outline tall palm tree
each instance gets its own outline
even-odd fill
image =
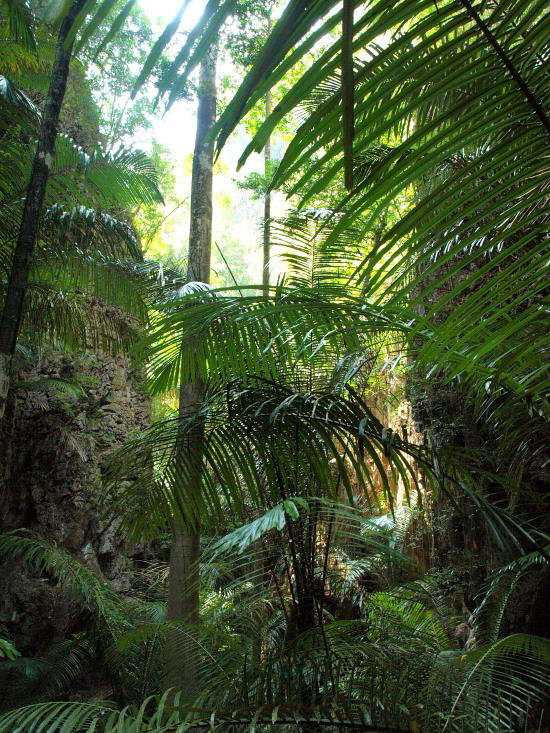
[[[147,304],[159,289],[154,265],[144,263],[134,231],[129,223],[109,213],[140,202],[160,201],[155,172],[148,158],[142,153],[121,148],[113,154],[105,154],[98,148],[89,156],[65,136],[58,136],[55,163],[51,166],[42,215],[37,221],[37,244],[29,276],[26,301],[21,316],[21,336],[27,343],[60,342],[80,349],[91,343],[108,349],[118,341],[127,343],[130,335],[121,318],[118,329],[113,319],[109,327],[100,308],[93,308],[92,298],[119,307],[143,324],[147,318]],[[32,161],[28,146],[21,140],[19,131],[5,131],[0,148],[0,168],[3,182],[0,201],[3,224],[0,234],[0,260],[2,267],[0,294],[5,295],[24,189]]]
[[[56,141],[60,113],[64,98],[72,54],[76,36],[88,14],[95,8],[96,12],[84,30],[79,45],[79,49],[111,11],[114,3],[110,0],[99,3],[88,3],[83,0],[75,0],[66,7],[53,9],[53,17],[49,18],[58,28],[54,59],[43,111],[38,122],[38,139],[27,185],[25,198],[12,258],[0,319],[0,421],[4,413],[12,368],[12,362],[22,321],[24,304],[37,241],[39,223],[41,216],[51,168],[56,155]],[[31,17],[26,4],[18,0],[12,0],[6,3],[10,25],[15,41],[22,41],[27,48],[33,48],[37,45],[33,37],[32,24],[37,19]],[[48,4],[40,10],[45,16],[52,16],[52,4]]]
[[[21,320],[25,295],[36,241],[38,223],[41,213],[51,164],[55,151],[55,141],[61,107],[64,98],[73,43],[66,44],[74,22],[84,6],[84,0],[76,0],[71,5],[60,26],[52,72],[43,114],[41,118],[38,142],[33,163],[20,225],[15,247],[0,320],[0,421],[3,416],[6,404],[12,366]]]
[[[202,63],[199,78],[197,123],[191,183],[190,224],[187,269],[188,289],[205,288],[210,280],[212,237],[213,143],[210,136],[216,117],[216,79],[217,45],[214,44]],[[167,612],[168,620],[179,620],[190,624],[197,623],[199,612],[198,571],[200,540],[200,522],[183,523],[176,517],[173,523],[172,543],[170,553],[170,575]],[[193,662],[193,654],[181,653],[170,636],[167,648],[167,677],[169,686],[182,688],[191,701],[198,692],[196,671]],[[202,475],[203,432],[200,425],[193,434],[184,435],[177,443],[178,459],[186,464],[191,463],[197,468],[188,477],[186,489],[200,502]],[[197,376],[190,379],[181,379],[179,386],[179,400],[178,411],[180,419],[185,421],[200,414],[202,404],[205,394],[205,381]],[[182,349],[193,349],[186,332],[181,331]]]
[[[543,162],[550,124],[542,101],[548,89],[542,63],[547,52],[542,5],[527,1],[502,9],[499,4],[479,12],[468,3],[451,1],[427,9],[416,3],[356,5],[353,26],[345,25],[346,33],[352,36],[354,120],[354,185],[333,235],[335,243],[358,218],[365,217],[365,229],[397,196],[416,193],[409,209],[387,232],[356,273],[371,302],[391,304],[416,313],[414,334],[431,333],[437,323],[437,336],[424,339],[423,362],[451,363],[451,375],[474,373],[519,395],[540,402],[547,385],[546,373],[537,367],[545,324],[541,316],[543,237],[546,192]],[[218,122],[218,149],[240,119],[317,41],[343,21],[343,10],[336,0],[308,4],[289,2],[243,83]],[[290,144],[272,183],[274,187],[293,174],[298,179],[291,192],[300,194],[302,206],[323,190],[350,164],[350,151],[344,152],[342,131],[351,123],[340,102],[343,90],[328,83]],[[241,162],[253,151],[261,152],[275,125],[352,60],[342,54],[341,41],[337,38],[291,88],[245,150]],[[161,91],[174,94],[218,25],[213,19],[203,24],[188,57],[183,50],[160,82]],[[444,298],[431,297],[443,281],[451,284]],[[441,317],[450,302],[461,302],[451,317]],[[510,339],[523,340],[523,347],[509,349]],[[522,265],[521,290],[512,297]],[[466,279],[455,275],[470,266],[473,270]],[[173,80],[182,67],[179,83]]]
[[[112,153],[105,154],[98,145],[87,154],[63,133],[55,139],[55,154],[50,162],[41,214],[34,219],[36,242],[28,276],[26,302],[20,315],[21,336],[28,343],[60,341],[83,349],[88,343],[110,349],[116,340],[128,341],[129,331],[122,319],[106,319],[107,309],[93,307],[93,297],[108,305],[117,305],[140,322],[145,323],[147,302],[154,286],[154,267],[144,264],[135,232],[123,212],[140,203],[161,202],[156,171],[144,153],[121,147]],[[0,209],[2,220],[0,235],[0,292],[3,301],[6,296],[27,189],[34,163],[31,141],[38,136],[43,118],[35,104],[18,87],[18,83],[24,84],[29,73],[47,82],[49,71],[47,61],[33,50],[36,44],[32,31],[34,25],[25,14],[22,22],[12,30],[7,20],[2,22],[2,71],[11,78],[2,77],[0,97]],[[9,6],[15,12],[25,13],[25,7],[16,2]],[[47,42],[40,37],[40,53],[47,55]],[[24,30],[31,35],[19,39]]]
[[[543,152],[548,142],[547,81],[542,66],[548,46],[543,31],[545,14],[540,4],[525,1],[507,9],[497,5],[479,11],[468,3],[449,2],[426,9],[415,3],[399,3],[390,9],[380,2],[366,8],[356,2],[352,27],[349,22],[350,5],[331,1],[309,4],[289,2],[254,65],[218,123],[218,149],[239,120],[325,33],[344,25],[348,53],[343,55],[341,39],[335,39],[286,94],[244,152],[241,162],[253,151],[260,153],[276,124],[300,104],[310,111],[287,150],[272,183],[274,188],[290,178],[304,208],[338,183],[343,169],[353,161],[353,188],[318,227],[328,233],[333,256],[345,257],[350,240],[356,249],[389,206],[401,200],[401,212],[356,265],[351,282],[359,284],[369,305],[382,308],[399,331],[406,325],[407,351],[419,368],[444,380],[461,380],[479,403],[488,401],[510,417],[518,412],[547,418],[548,367],[544,355],[545,331],[546,181]],[[334,75],[352,62],[354,113],[349,115],[349,67],[335,83]],[[170,94],[175,72],[173,68],[160,87]],[[216,26],[203,26],[202,45]],[[348,132],[352,117],[354,141],[350,152]],[[173,64],[184,64],[183,54]],[[201,52],[198,44],[191,59]]]

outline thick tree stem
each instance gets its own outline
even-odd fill
[[[10,383],[11,369],[12,355],[7,353],[0,352],[0,421],[3,420],[6,408]]]
[[[34,255],[39,225],[50,169],[55,151],[55,143],[61,107],[64,99],[73,44],[64,45],[76,17],[84,5],[85,0],[75,0],[61,24],[57,41],[51,78],[41,122],[37,147],[34,159],[19,231],[15,247],[0,323],[0,420],[4,415],[18,333],[21,325],[24,302]]]
[[[212,227],[213,141],[207,137],[216,119],[216,68],[217,48],[213,47],[207,54],[201,66],[199,83],[197,128],[192,172],[190,226],[187,277],[189,281],[208,283],[210,278]],[[174,523],[170,562],[167,619],[195,625],[199,619],[199,579],[198,570],[200,543],[200,528],[198,518],[193,527]],[[196,664],[197,648],[191,630],[173,628],[168,635],[166,654],[166,686],[182,690],[184,704],[192,702],[199,693]],[[201,491],[204,430],[200,427],[196,432],[183,438],[178,446],[180,460],[185,460],[187,466],[192,466],[190,484],[183,493],[188,496]],[[204,399],[205,383],[197,378],[193,383],[181,383],[179,399],[179,417],[184,418],[197,413]],[[192,348],[183,334],[183,349]]]
[[[342,43],[342,113],[343,135],[344,167],[344,182],[347,190],[351,191],[353,187],[353,151],[354,129],[354,83],[353,60],[353,39],[354,5],[352,0],[343,0]]]
[[[269,294],[270,278],[270,268],[269,270],[270,254],[271,222],[271,194],[267,191],[264,198],[263,235],[263,268],[262,273],[263,295],[267,298]],[[271,137],[268,137],[264,150],[264,172],[266,183],[271,173]],[[268,91],[265,98],[265,120],[269,117],[272,111],[272,96],[270,91]]]

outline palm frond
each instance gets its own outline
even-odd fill
[[[33,20],[27,4],[24,0],[2,0],[0,7],[8,17],[10,33],[13,39],[22,45],[26,50],[35,51],[36,47],[36,42],[33,31]]]
[[[26,658],[19,656],[7,664],[0,665],[0,679],[5,688],[10,690],[12,700],[3,700],[0,707],[3,711],[15,707],[20,707],[23,702],[30,701],[34,702],[55,698],[71,688],[89,667],[93,655],[91,646],[84,640],[80,638],[66,640],[50,649],[43,658]]]
[[[467,731],[483,730],[495,732],[512,728],[523,721],[537,701],[544,700],[549,681],[550,667],[550,645],[548,640],[534,636],[516,634],[497,641],[485,647],[452,658],[441,668],[436,670],[432,683],[432,694],[436,693],[436,684],[447,684],[447,689],[441,688],[441,693],[449,700],[445,722],[438,723],[441,731],[460,730],[465,723]]]
[[[17,658],[20,654],[12,643],[7,639],[2,638],[0,641],[0,657],[9,660],[13,660]]]
[[[243,517],[245,497],[256,506],[274,506],[287,496],[296,496],[295,489],[303,470],[316,485],[322,486],[328,498],[337,498],[336,479],[351,500],[353,496],[351,477],[361,486],[371,502],[376,503],[375,481],[379,483],[386,501],[392,502],[392,486],[400,480],[408,493],[416,484],[415,474],[407,455],[419,455],[417,447],[408,444],[383,426],[364,402],[328,392],[297,392],[277,384],[260,381],[257,385],[236,383],[213,394],[196,417],[163,420],[153,425],[146,435],[128,444],[113,461],[111,479],[115,486],[122,480],[127,488],[121,494],[118,509],[123,512],[133,533],[154,532],[168,524],[173,513],[185,524],[222,518],[228,509]],[[177,444],[204,427],[205,433],[202,461],[204,466],[201,493],[190,492],[196,471],[193,458],[177,459]],[[243,430],[249,436],[245,446],[242,441]],[[150,471],[150,466],[157,466],[158,476]]]
[[[5,128],[12,122],[14,114],[20,115],[22,120],[28,122],[28,124],[36,123],[38,116],[38,110],[34,104],[24,92],[23,92],[5,76],[0,75],[0,125]]]
[[[547,51],[541,30],[546,19],[540,3],[527,3],[500,14],[488,9],[480,14],[469,5],[447,2],[440,6],[400,2],[388,9],[382,2],[356,12],[352,51],[363,52],[355,74],[355,133],[353,155],[357,163],[376,146],[389,145],[387,153],[358,178],[329,240],[336,247],[340,234],[361,216],[372,223],[395,198],[407,196],[412,204],[365,259],[357,274],[371,303],[405,309],[412,324],[412,338],[430,332],[417,356],[427,370],[440,370],[451,376],[467,376],[473,365],[507,378],[506,388],[542,406],[548,386],[548,368],[542,362],[546,329],[544,283],[540,276],[547,253],[545,237],[547,198],[544,176],[547,119],[540,101],[546,88],[541,61]],[[317,29],[314,24],[325,18],[324,33],[342,19],[330,0],[311,8],[290,1],[241,87],[218,123],[220,147],[246,111],[304,51]],[[344,168],[339,88],[312,110],[288,148],[274,180],[274,186],[301,170],[306,160],[318,155],[292,190],[301,194],[302,204],[328,186]],[[260,149],[282,117],[311,96],[312,90],[332,78],[340,61],[338,40],[297,80],[258,132],[242,158]],[[385,35],[390,40],[382,46],[376,41]],[[290,52],[300,38],[304,45]]]
[[[0,555],[21,559],[35,568],[40,572],[44,572],[51,575],[66,587],[77,593],[86,607],[108,624],[114,619],[122,619],[120,611],[120,601],[118,597],[94,571],[80,562],[64,549],[57,547],[46,541],[34,537],[28,532],[19,530],[12,532],[4,533],[0,538]]]

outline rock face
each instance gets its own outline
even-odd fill
[[[117,590],[124,593],[130,590],[136,564],[143,555],[144,548],[130,545],[121,534],[117,522],[107,522],[104,517],[106,499],[101,486],[101,475],[112,451],[124,444],[130,435],[148,427],[150,406],[139,375],[134,373],[127,358],[92,354],[78,355],[52,352],[21,374],[12,398],[10,435],[4,438],[4,490],[1,504],[3,529],[26,528],[66,549],[95,569]],[[6,627],[20,651],[26,654],[41,654],[46,646],[78,629],[80,612],[75,598],[52,581],[37,576],[17,562],[5,560],[0,568],[0,622]]]
[[[409,372],[406,391],[418,431],[426,435],[442,462],[453,467],[450,472],[460,471],[462,462],[476,478],[475,488],[499,507],[516,512],[521,522],[527,521],[547,533],[550,523],[548,484],[550,460],[550,435],[547,422],[523,398],[515,398],[507,388],[500,389],[500,397],[496,399],[489,381],[473,398],[464,383],[457,379],[449,381],[440,373],[431,373],[428,378],[421,368]],[[465,492],[448,483],[445,491],[432,492],[430,499],[431,521],[434,539],[434,566],[456,613],[460,616],[464,608],[472,610],[486,591],[490,573],[510,561],[511,556],[501,551],[487,522]],[[545,601],[544,587],[548,582],[547,569],[542,565],[518,580],[513,597],[509,598],[501,628],[504,633],[525,632],[546,635],[545,622],[540,622]],[[432,290],[425,302],[430,305],[447,296],[451,289],[462,284],[479,268],[487,264],[486,258],[480,258],[449,276],[458,260],[449,262],[437,271],[437,279],[447,273],[447,279]],[[443,322],[453,310],[497,274],[497,269],[486,273],[482,282],[467,288],[440,311],[438,321]],[[504,418],[500,413],[504,405],[507,409]]]

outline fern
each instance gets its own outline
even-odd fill
[[[0,556],[19,558],[41,573],[47,573],[57,580],[60,584],[76,593],[81,600],[82,605],[91,612],[108,627],[112,629],[119,625],[124,628],[128,623],[122,609],[122,604],[119,598],[98,575],[95,571],[83,564],[67,551],[48,542],[34,537],[24,529],[0,535]]]

